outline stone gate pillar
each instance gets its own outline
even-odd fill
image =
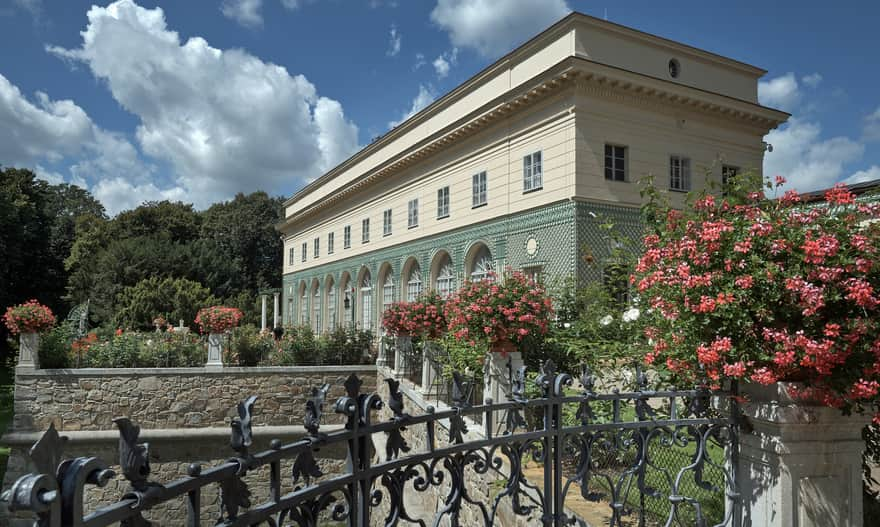
[[[741,526],[746,527],[820,527],[825,526],[862,527],[862,493],[861,458],[864,445],[860,432],[870,419],[866,416],[843,416],[839,410],[793,400],[786,389],[791,383],[778,383],[770,386],[748,385],[743,392],[750,400],[743,405],[743,411],[753,431],[741,433],[737,481],[742,496],[743,508]]]
[[[504,353],[493,351],[486,354],[484,377],[483,402],[487,402],[490,398],[495,404],[510,401],[509,395],[511,388],[510,379],[524,363],[522,357],[522,353],[518,351]],[[493,426],[491,432],[495,436],[506,428],[504,422],[506,414],[502,411],[494,411],[493,416]],[[487,423],[483,423],[485,434],[490,432],[486,428]]]

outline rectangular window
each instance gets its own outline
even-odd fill
[[[388,236],[392,234],[392,209],[388,209],[383,212],[383,236]]]
[[[313,245],[313,258],[318,258],[319,256],[320,238],[314,238]]]
[[[486,205],[487,201],[487,173],[484,171],[477,174],[474,174],[472,178],[472,209],[481,206]]]
[[[669,188],[672,190],[687,192],[691,189],[690,173],[690,159],[682,156],[670,156],[670,179]]]
[[[344,237],[343,241],[344,249],[347,249],[351,247],[351,227],[350,225],[346,225],[345,227],[344,225]]]
[[[307,261],[307,243],[303,241],[301,248],[301,261],[303,262]]]
[[[444,218],[449,216],[449,199],[450,187],[446,186],[438,189],[437,196],[437,218],[439,219]]]
[[[532,154],[524,156],[523,161],[523,191],[527,192],[541,189],[543,184],[542,179],[542,152],[539,151]]]
[[[417,227],[419,222],[419,204],[418,199],[413,199],[408,202],[408,228]]]
[[[328,233],[327,254],[333,254],[334,251],[335,233],[331,232],[332,233]]]
[[[369,218],[362,220],[362,243],[369,243],[370,233],[369,231],[370,227],[370,222]]]
[[[605,144],[605,179],[613,181],[626,181],[626,147],[624,146]]]
[[[290,246],[288,254],[288,265],[291,266],[294,264],[295,259],[294,248]]]

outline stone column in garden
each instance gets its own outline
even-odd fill
[[[218,333],[210,333],[208,336],[208,359],[206,365],[208,367],[223,367],[222,354],[223,335]]]
[[[745,527],[818,527],[822,526],[859,527],[863,525],[861,464],[864,445],[861,435],[862,429],[871,419],[867,416],[856,415],[845,416],[837,409],[807,403],[792,399],[787,389],[792,383],[777,383],[769,386],[747,385],[744,391],[749,400],[743,406],[743,412],[752,431],[741,434],[737,482],[743,499],[743,515],[741,525]]]
[[[483,401],[487,403],[491,399],[495,404],[510,401],[508,395],[512,389],[510,380],[524,364],[521,351],[491,351],[487,354],[484,373]],[[496,435],[505,430],[505,412],[496,410],[493,414],[492,434]],[[483,423],[484,431],[488,436],[487,423]]]
[[[39,333],[33,332],[24,332],[19,335],[19,341],[20,347],[17,368],[39,369],[39,361],[38,354],[40,338]]]
[[[263,294],[261,296],[261,330],[265,330],[267,327],[267,295]]]
[[[279,315],[279,293],[274,293],[273,306],[273,326],[272,324],[273,329],[279,325],[280,316]]]

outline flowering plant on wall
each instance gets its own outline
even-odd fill
[[[394,302],[383,314],[382,325],[389,334],[395,336],[416,336],[431,339],[438,339],[445,334],[447,324],[444,311],[445,300],[436,292],[432,290],[421,295],[413,302]]]
[[[41,304],[36,300],[32,299],[25,303],[7,308],[3,319],[6,326],[12,334],[41,332],[52,328],[56,322],[56,318],[50,308]]]
[[[456,339],[467,342],[472,346],[481,341],[487,342],[492,350],[507,351],[506,343],[519,343],[531,335],[545,335],[553,313],[552,301],[543,288],[520,272],[507,271],[502,277],[491,273],[489,279],[475,282],[467,282],[446,302],[446,315],[449,330]]]
[[[860,201],[843,186],[837,186],[825,194],[826,203],[806,205],[794,190],[777,199],[765,199],[763,192],[747,192],[755,187],[754,177],[737,178],[723,199],[704,194],[682,211],[669,210],[662,214],[654,232],[648,234],[632,281],[651,310],[645,333],[653,347],[644,360],[649,364],[663,365],[681,379],[693,381],[705,380],[716,386],[724,379],[739,379],[767,385],[782,380],[803,381],[807,387],[800,395],[840,409],[867,404],[877,396],[880,385],[880,227],[880,202]],[[785,182],[777,177],[776,190]],[[657,204],[651,198],[648,211]]]
[[[242,312],[236,308],[221,306],[211,306],[211,307],[200,309],[194,321],[199,325],[201,333],[222,333],[237,326],[241,320],[243,316]]]

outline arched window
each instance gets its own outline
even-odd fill
[[[317,285],[314,289],[313,300],[313,329],[316,334],[320,334],[322,330],[321,323],[320,298],[320,291]]]
[[[417,264],[413,264],[407,281],[407,301],[411,302],[416,300],[422,292],[423,288],[423,285],[420,268]]]
[[[361,321],[362,329],[367,331],[372,330],[372,313],[371,309],[372,303],[372,283],[369,271],[366,271],[363,277],[360,285],[361,301]]]
[[[335,283],[331,283],[328,290],[327,299],[327,314],[328,330],[333,330],[337,327],[336,308],[336,287]]]
[[[490,273],[494,270],[494,266],[491,254],[489,250],[486,246],[482,246],[474,257],[473,260],[473,268],[470,274],[470,279],[473,281],[480,281],[488,279],[491,279]]]

